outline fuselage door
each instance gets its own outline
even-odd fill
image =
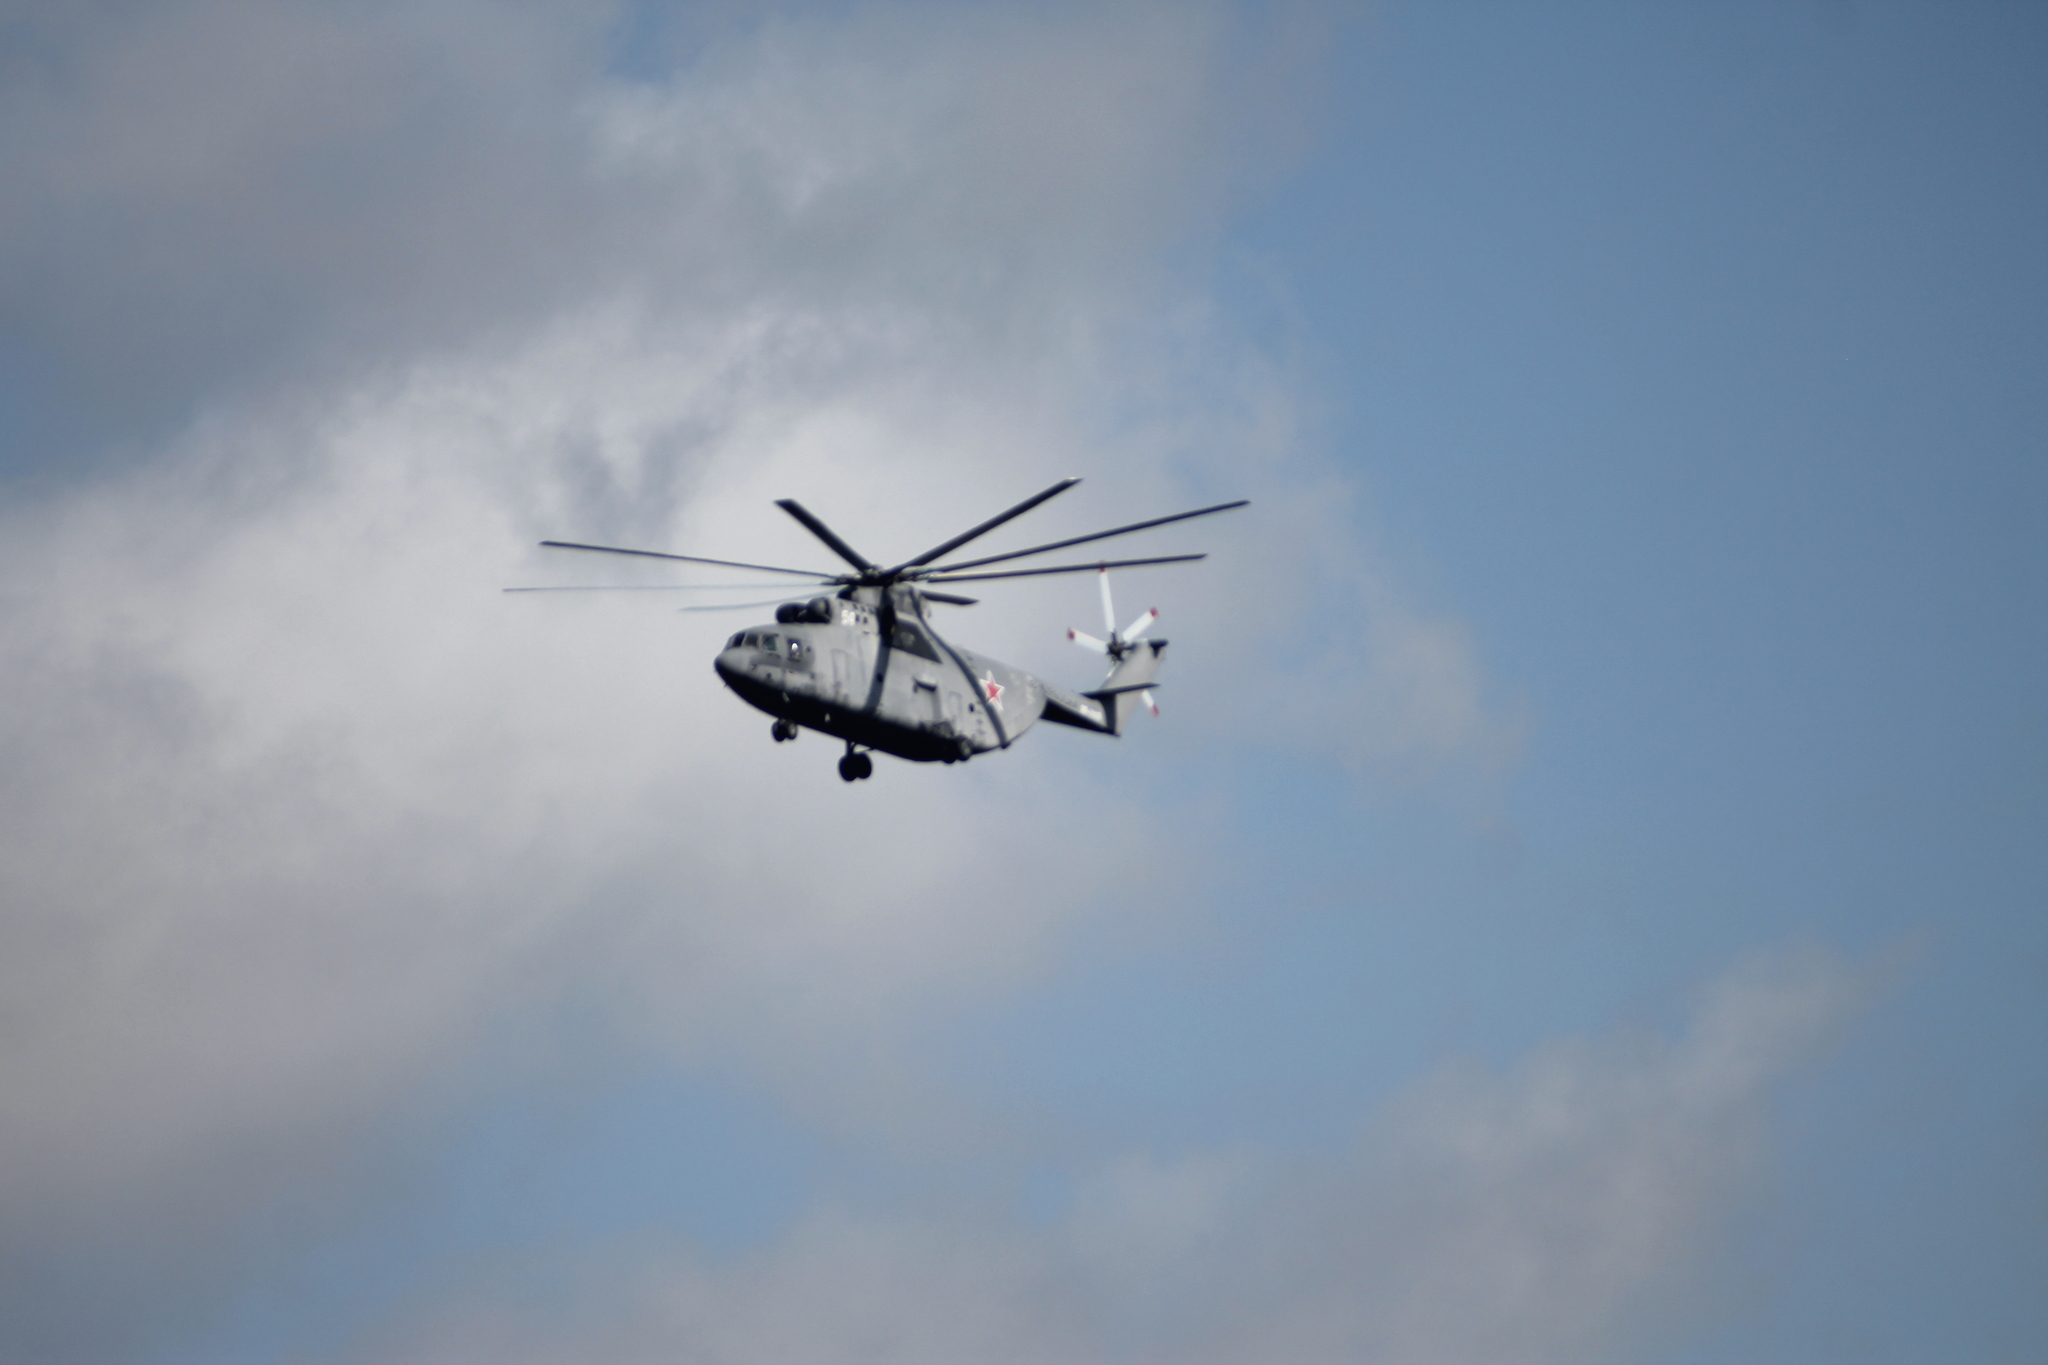
[[[920,728],[936,729],[943,720],[943,705],[939,680],[931,670],[920,668],[913,673],[914,714],[911,718],[913,724]]]

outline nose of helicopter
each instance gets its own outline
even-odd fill
[[[752,630],[733,635],[714,659],[714,669],[724,682],[746,690],[741,685],[779,684],[782,642],[779,633]]]

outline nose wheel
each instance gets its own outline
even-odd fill
[[[771,737],[778,743],[796,739],[800,728],[792,721],[785,719],[777,719],[771,727]]]
[[[847,752],[838,763],[839,773],[843,780],[849,783],[872,776],[872,761],[868,754],[854,751],[853,746],[849,743]]]

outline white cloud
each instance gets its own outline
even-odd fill
[[[975,1121],[889,1062],[890,1032],[918,1011],[1022,981],[1065,923],[1174,886],[1173,836],[1084,776],[1062,731],[960,772],[887,767],[871,785],[842,788],[817,737],[783,748],[708,673],[724,623],[624,601],[504,599],[503,584],[563,570],[524,548],[544,535],[618,539],[801,564],[821,554],[768,500],[798,493],[861,545],[915,550],[1069,471],[1092,479],[1040,522],[1049,538],[1221,492],[1259,498],[1262,521],[1217,535],[1219,572],[1179,611],[1214,696],[1274,686],[1269,660],[1229,663],[1270,601],[1306,601],[1297,580],[1343,561],[1350,523],[1301,490],[1329,478],[1290,446],[1287,386],[1246,366],[1158,262],[1164,244],[1211,229],[1235,182],[1214,149],[1244,142],[1226,13],[1178,6],[873,10],[718,27],[674,82],[633,87],[596,71],[603,35],[581,9],[219,4],[41,19],[7,76],[0,261],[12,337],[58,376],[61,401],[112,412],[98,437],[134,458],[15,501],[0,518],[0,1000],[0,1225],[7,1255],[63,1274],[114,1242],[164,1249],[143,1278],[203,1277],[237,1215],[332,1175],[361,1134],[433,1078],[451,1076],[499,1021],[582,991],[605,994],[634,1037],[683,1059],[730,1061],[816,1119],[906,1142],[964,1142]],[[1484,729],[1476,667],[1448,623],[1420,622],[1379,668],[1422,679],[1357,744],[1456,756]],[[1085,593],[993,601],[960,629],[980,647],[1081,673],[1053,643]],[[125,1329],[109,1308],[101,1338],[26,1300],[1,1304],[0,1347],[96,1352]],[[1312,744],[1323,700],[1282,683],[1262,735]],[[1224,731],[1194,682],[1186,722]],[[896,1264],[932,1254],[912,1228]],[[159,440],[165,411],[200,410]]]
[[[1718,1250],[1768,1166],[1767,1128],[1773,1090],[1818,1056],[1870,997],[1871,972],[1809,951],[1754,959],[1708,986],[1680,1038],[1639,1031],[1555,1042],[1501,1074],[1453,1068],[1410,1091],[1341,1158],[1290,1162],[1246,1151],[1162,1161],[1137,1155],[1111,1164],[1081,1186],[1064,1221],[1037,1229],[960,1211],[882,1218],[841,1211],[817,1215],[775,1245],[724,1265],[677,1247],[644,1244],[564,1250],[581,1269],[567,1298],[538,1312],[516,1307],[501,1266],[484,1269],[482,1287],[425,1310],[366,1343],[364,1359],[985,1360],[1586,1360],[1651,1350],[1681,1330]]]

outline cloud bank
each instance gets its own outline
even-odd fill
[[[1229,210],[1290,147],[1314,29],[1187,5],[707,11],[662,31],[655,74],[626,72],[617,17],[577,7],[218,4],[15,13],[0,95],[0,342],[30,376],[0,538],[0,1256],[0,1355],[55,1359],[149,1354],[221,1312],[250,1253],[237,1228],[280,1201],[347,1202],[369,1137],[430,1092],[459,1109],[508,1024],[595,999],[624,1047],[741,1075],[825,1130],[909,1153],[972,1149],[989,1121],[901,1063],[895,1040],[956,1003],[1021,988],[1072,924],[1200,898],[1201,838],[1150,815],[1128,775],[1063,733],[957,773],[894,767],[856,791],[835,782],[823,744],[767,745],[764,720],[719,693],[707,660],[729,624],[628,600],[505,598],[502,585],[578,577],[526,547],[554,535],[805,564],[820,552],[768,502],[798,493],[863,547],[918,549],[1068,472],[1091,479],[1031,530],[1050,537],[1221,496],[1253,496],[1258,516],[1202,535],[1216,559],[1162,601],[1175,625],[1182,736],[1149,740],[1162,762],[1215,742],[1411,770],[1500,765],[1514,745],[1464,628],[1418,608],[1360,542],[1353,492],[1305,443],[1299,395],[1220,319],[1198,262]],[[1645,1275],[1691,1249],[1709,1199],[1736,1183],[1769,1082],[1841,996],[1838,967],[1704,1010],[1685,1043],[1562,1052],[1512,1076],[1429,1087],[1349,1162],[1307,1179],[1256,1153],[1133,1158],[1102,1171],[1050,1232],[957,1214],[821,1212],[739,1267],[666,1245],[610,1251],[622,1324],[505,1323],[460,1303],[397,1323],[372,1353],[429,1355],[541,1339],[560,1352],[897,1358],[1371,1352],[1390,1358],[1603,1341]],[[1057,643],[1093,606],[1084,592],[992,601],[958,631],[987,651],[1077,678]],[[1356,638],[1282,663],[1243,648],[1245,621],[1283,638],[1335,603]],[[1355,722],[1333,737],[1328,703],[1347,696]],[[1554,1171],[1576,1215],[1534,1191]],[[1460,1283],[1496,1308],[1448,1307]]]
[[[1716,1235],[1755,1186],[1772,1086],[1823,1049],[1869,997],[1871,974],[1811,951],[1751,959],[1701,991],[1682,1037],[1640,1031],[1558,1042],[1504,1074],[1453,1068],[1413,1088],[1345,1154],[1311,1164],[1247,1152],[1125,1157],[1077,1185],[1068,1211],[1049,1227],[1024,1227],[958,1210],[884,1218],[844,1208],[817,1214],[771,1247],[732,1263],[650,1243],[577,1248],[570,1315],[531,1267],[480,1267],[489,1287],[447,1301],[363,1345],[361,1359],[990,1360],[1588,1360],[1654,1349],[1698,1304],[1694,1276],[1717,1249]]]

